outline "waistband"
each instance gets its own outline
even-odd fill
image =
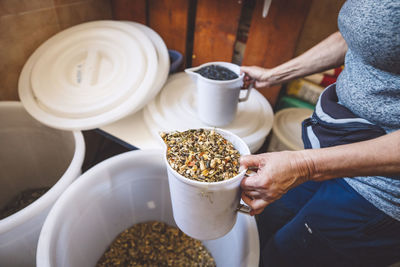
[[[365,119],[359,117],[344,106],[338,103],[338,98],[336,92],[336,85],[332,84],[323,91],[316,105],[314,112],[311,117],[302,122],[302,136],[305,148],[307,149],[314,148],[320,148],[346,144],[363,141],[375,138],[386,134],[386,131],[382,128],[372,123]]]

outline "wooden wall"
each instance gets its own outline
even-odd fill
[[[18,91],[18,81],[20,73],[25,63],[33,52],[45,41],[58,32],[74,25],[89,21],[97,20],[112,19],[111,4],[110,0],[81,0],[77,1],[67,0],[0,0],[0,101],[15,101],[19,100]]]
[[[246,47],[242,63],[244,65],[257,65],[265,67],[272,67],[293,57],[296,48],[296,44],[308,13],[312,0],[273,0],[267,18],[262,18],[262,8],[264,0],[159,0],[112,0],[113,14],[115,19],[138,21],[146,24],[158,32],[166,43],[168,48],[176,50],[184,55],[184,67],[197,66],[203,63],[213,61],[223,61],[232,62],[239,24],[244,6],[250,2],[252,6],[252,12]],[[265,90],[259,90],[265,95],[272,105],[275,104],[279,90],[279,86]]]
[[[341,7],[346,0],[313,0],[298,41],[297,40],[295,55],[299,55],[327,37],[332,33],[338,31],[337,20],[338,14]]]
[[[295,52],[296,44],[308,13],[311,4],[311,0],[273,0],[268,14],[266,18],[262,18],[262,6],[264,1],[257,1],[256,6],[253,12],[252,20],[245,52],[242,65],[256,65],[268,68],[276,66],[292,58]],[[268,99],[272,106],[275,104],[279,94],[280,86],[274,86],[274,87],[260,90],[263,95]]]

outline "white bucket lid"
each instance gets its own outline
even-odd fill
[[[55,35],[41,45],[31,56],[26,63],[21,73],[19,81],[19,94],[22,102],[29,113],[38,120],[51,127],[69,130],[82,130],[95,128],[117,120],[140,109],[158,93],[166,79],[169,71],[169,58],[167,49],[161,38],[155,32],[143,25],[135,23],[116,21],[95,21],[74,26]]]
[[[313,112],[311,109],[303,108],[287,108],[281,110],[276,113],[273,126],[273,134],[277,136],[280,142],[284,144],[289,148],[293,150],[299,150],[303,149],[302,132],[302,121],[311,116]]]
[[[195,93],[196,85],[187,73],[182,72],[170,76],[167,81],[160,94],[144,108],[144,119],[149,129],[152,129],[153,135],[157,136],[159,131],[183,130],[191,128],[197,128],[210,127],[198,119],[196,108]],[[252,152],[255,152],[272,128],[273,118],[273,112],[271,107],[267,100],[256,90],[252,90],[248,100],[244,102],[239,103],[236,117],[232,123],[222,128],[231,132],[241,137],[249,147]]]
[[[142,24],[134,22],[130,22],[126,21],[125,23],[129,24],[138,28],[144,32],[150,39],[156,49],[157,54],[158,58],[158,71],[157,76],[155,80],[154,85],[151,89],[146,95],[144,100],[141,105],[138,105],[136,111],[142,108],[156,96],[162,88],[168,77],[170,68],[170,59],[168,50],[163,40],[157,32],[146,26]]]

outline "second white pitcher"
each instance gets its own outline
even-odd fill
[[[185,72],[189,74],[196,83],[197,90],[197,109],[200,120],[208,125],[217,127],[226,126],[234,120],[236,113],[238,103],[247,100],[249,96],[251,88],[247,88],[246,97],[240,98],[240,93],[243,82],[244,74],[240,74],[240,68],[238,65],[226,62],[209,62],[193,68],[186,69]],[[237,78],[226,80],[217,80],[208,78],[197,72],[206,67],[212,66],[213,65],[226,68],[236,74]]]

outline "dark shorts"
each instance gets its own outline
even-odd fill
[[[375,266],[387,266],[400,260],[400,222],[383,213],[357,193],[342,179],[335,179],[323,182],[308,182],[291,190],[280,199],[271,204],[257,218],[260,237],[261,252],[260,257],[260,266]]]

